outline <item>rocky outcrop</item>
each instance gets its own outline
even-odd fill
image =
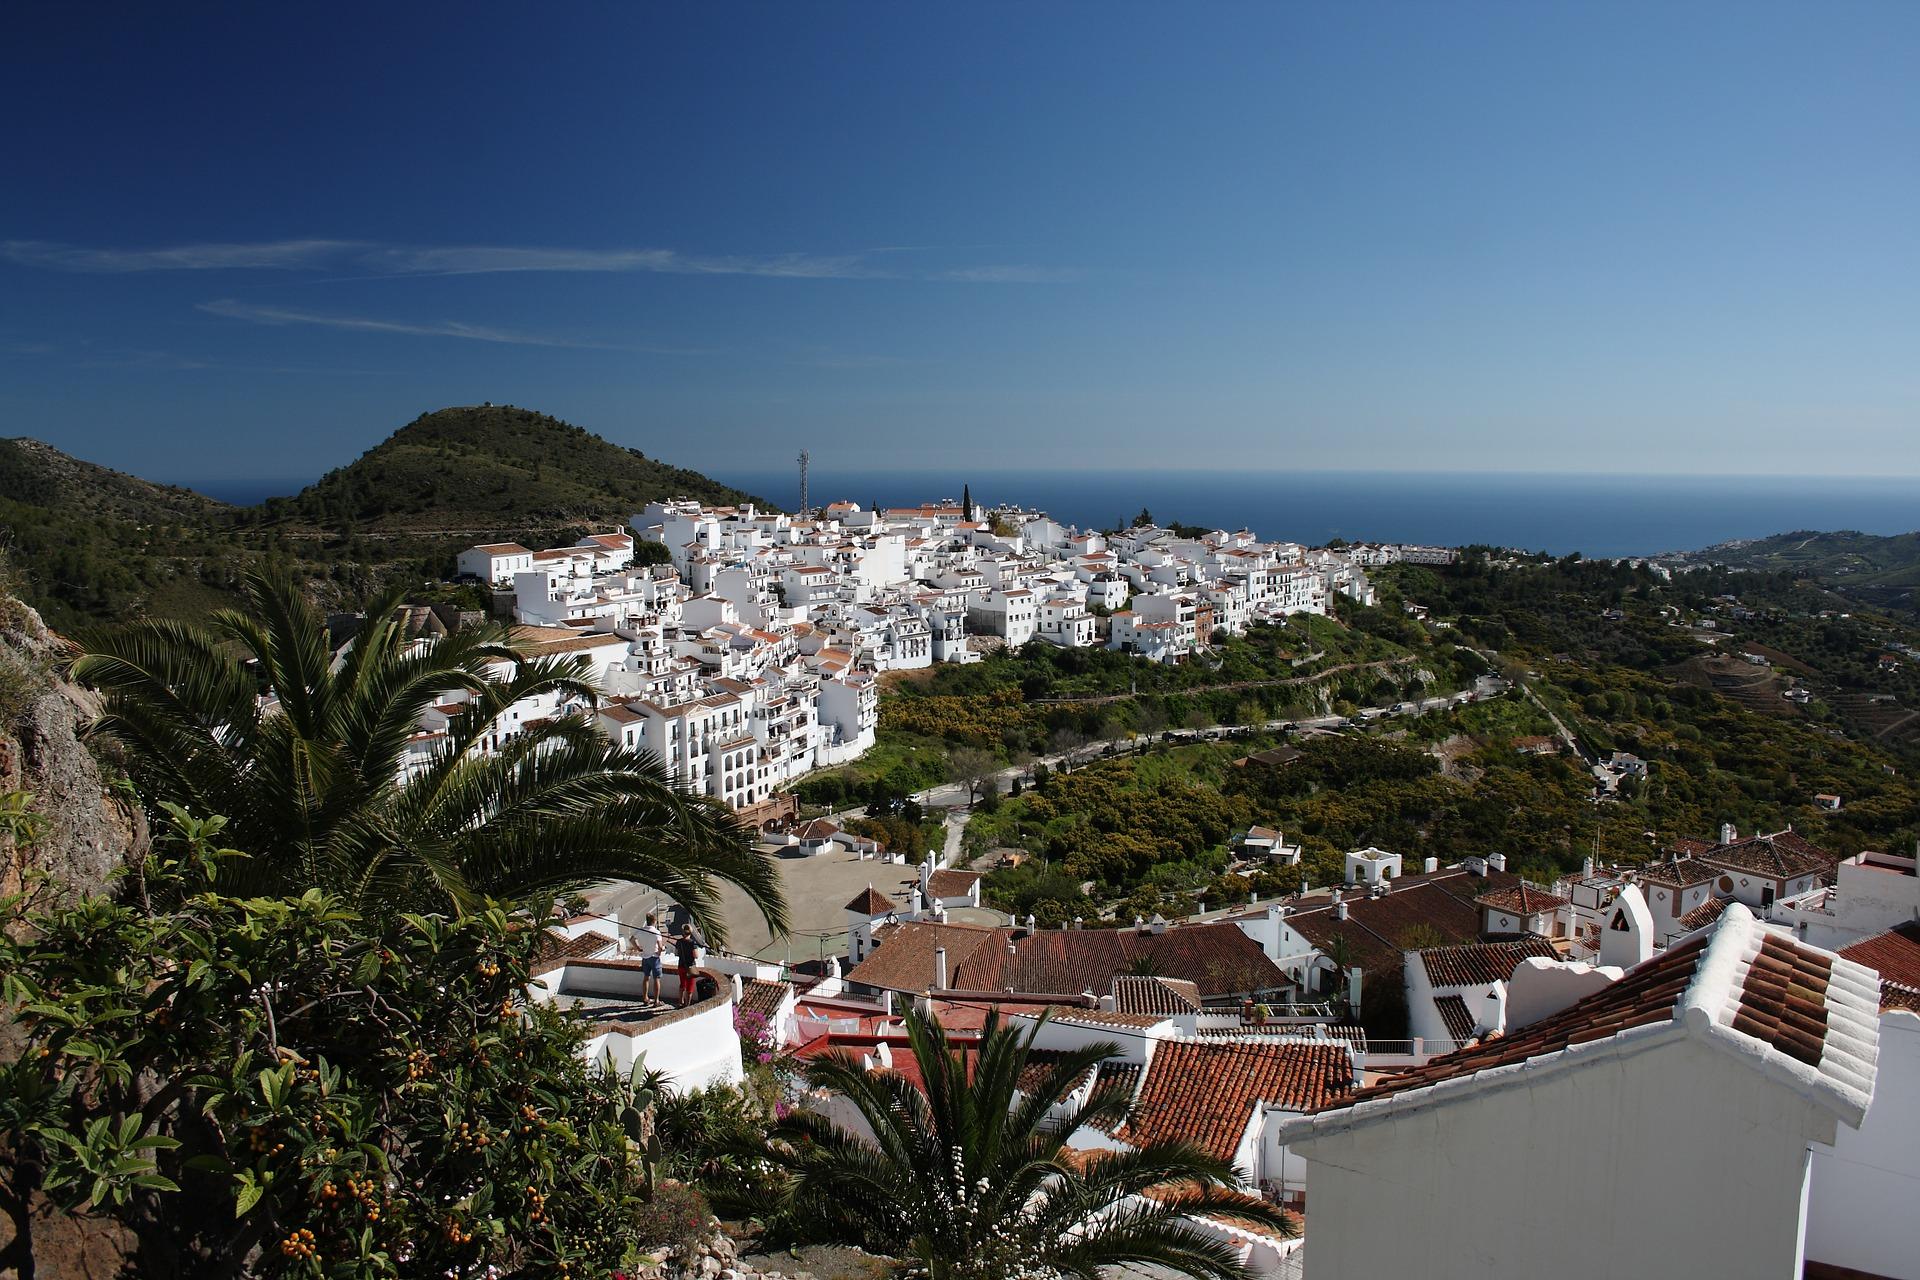
[[[32,842],[16,843],[0,833],[0,895],[17,891],[27,870],[45,871],[71,891],[86,893],[104,889],[114,871],[146,853],[147,831],[138,806],[116,794],[109,785],[110,776],[83,737],[100,710],[96,696],[59,678],[58,669],[66,644],[44,626],[37,612],[12,597],[0,594],[0,795],[21,791],[32,797],[32,811],[42,819]]]
[[[64,643],[46,629],[36,611],[0,592],[0,799],[17,792],[29,795],[36,826],[31,840],[17,841],[0,827],[0,897],[18,890],[30,871],[46,872],[63,891],[82,894],[105,890],[115,869],[146,855],[148,832],[137,805],[118,796],[109,785],[110,769],[104,768],[83,737],[99,711],[97,698],[58,677]],[[0,1275],[31,1275],[37,1280],[101,1280],[126,1273],[133,1240],[113,1222],[62,1213],[35,1195],[30,1210],[33,1221],[31,1257],[22,1256],[8,1215],[0,1213]],[[0,1062],[19,1053],[20,1039],[4,1010],[0,1010]]]

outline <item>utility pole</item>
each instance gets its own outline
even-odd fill
[[[806,519],[809,509],[808,478],[808,471],[810,459],[808,451],[804,449],[798,455],[798,460],[800,479],[800,503],[799,518]]]

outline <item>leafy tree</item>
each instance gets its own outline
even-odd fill
[[[844,1096],[875,1136],[858,1137],[821,1114],[799,1109],[774,1126],[763,1153],[790,1177],[769,1226],[794,1239],[857,1242],[872,1252],[910,1259],[932,1280],[1001,1280],[1005,1277],[1091,1277],[1127,1263],[1158,1266],[1183,1275],[1237,1280],[1245,1275],[1233,1250],[1183,1220],[1188,1214],[1229,1213],[1283,1235],[1289,1230],[1276,1208],[1233,1189],[1233,1167],[1187,1143],[1161,1143],[1078,1161],[1065,1156],[1065,1138],[1085,1123],[1118,1121],[1129,1105],[1124,1090],[1103,1089],[1055,1123],[1048,1114],[1066,1104],[1078,1080],[1117,1049],[1104,1043],[1061,1053],[1037,1073],[1028,1068],[1036,1028],[1023,1032],[990,1017],[976,1051],[961,1052],[936,1023],[912,1013],[905,1022],[921,1084],[893,1071],[867,1072],[849,1055],[820,1058],[807,1068],[809,1085]]]
[[[219,611],[204,625],[152,619],[92,638],[72,675],[106,694],[101,729],[133,746],[134,774],[144,796],[199,812],[229,815],[228,840],[251,856],[221,864],[217,887],[236,894],[288,894],[316,885],[369,913],[471,907],[486,898],[532,903],[610,879],[644,882],[684,903],[715,942],[725,940],[714,880],[739,884],[775,929],[786,920],[777,872],[725,809],[676,788],[654,757],[613,744],[582,715],[559,716],[512,730],[506,713],[524,699],[552,693],[591,703],[595,694],[582,658],[528,658],[498,631],[462,632],[424,646],[411,643],[394,618],[391,598],[375,608],[353,643],[336,656],[321,616],[289,578],[249,578],[246,611]],[[467,710],[453,717],[444,743],[419,767],[401,777],[421,713],[454,690],[468,695]],[[259,696],[263,684],[278,700],[268,708]]]
[[[649,1100],[634,1080],[583,1063],[581,1027],[548,1006],[523,1003],[537,931],[491,904],[459,917],[411,915],[371,923],[317,888],[296,896],[236,898],[212,889],[219,868],[246,858],[223,845],[226,823],[171,809],[161,847],[122,897],[65,901],[45,879],[0,902],[0,997],[25,1045],[0,1071],[0,1204],[13,1220],[14,1239],[0,1271],[31,1276],[36,1208],[109,1220],[131,1236],[133,1272],[145,1276],[471,1276],[499,1272],[542,1277],[605,1275],[650,1242],[631,1226],[652,1185],[638,1117]]]

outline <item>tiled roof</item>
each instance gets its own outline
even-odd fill
[[[1669,948],[1604,989],[1547,1018],[1385,1079],[1314,1121],[1312,1129],[1359,1122],[1462,1089],[1498,1087],[1518,1070],[1543,1070],[1585,1062],[1581,1048],[1628,1037],[1639,1040],[1658,1035],[1694,1036],[1778,1078],[1857,1125],[1871,1096],[1878,1044],[1877,997],[1870,971],[1851,961],[1802,944],[1761,924],[1746,907],[1730,904],[1714,931]]]
[[[786,1000],[792,988],[787,982],[755,979],[744,983],[738,1007],[758,1014],[770,1023]]]
[[[933,898],[961,897],[968,895],[981,878],[979,873],[956,870],[938,870],[929,875],[928,890]]]
[[[1095,1096],[1110,1089],[1123,1093],[1130,1101],[1137,1095],[1143,1068],[1141,1064],[1109,1059],[1100,1065],[1095,1084]],[[1102,1123],[1096,1127],[1112,1137],[1126,1124],[1123,1120]]]
[[[1401,970],[1403,953],[1427,925],[1445,942],[1463,944],[1479,941],[1481,917],[1473,902],[1480,895],[1520,883],[1517,876],[1494,869],[1479,877],[1457,869],[1432,874],[1416,873],[1396,879],[1390,892],[1380,897],[1349,896],[1346,900],[1349,919],[1341,921],[1330,904],[1288,915],[1286,922],[1324,953],[1337,937],[1345,938],[1355,964],[1374,974]]]
[[[1720,874],[1718,870],[1695,857],[1687,856],[1651,864],[1640,869],[1639,874],[1644,881],[1677,889],[1681,889],[1711,880]]]
[[[1920,922],[1906,921],[1886,932],[1861,940],[1839,951],[1841,957],[1875,970],[1881,979],[1881,1008],[1920,1009]]]
[[[1463,1045],[1474,1038],[1478,1023],[1460,995],[1444,995],[1435,998],[1435,1005],[1449,1036],[1458,1045]]]
[[[1724,911],[1729,900],[1709,896],[1704,902],[1679,917],[1677,924],[1681,929],[1690,932],[1714,923]]]
[[[571,938],[554,930],[547,930],[536,947],[535,962],[536,969],[542,966],[550,968],[569,960],[594,957],[616,945],[614,938],[591,929]]]
[[[1697,856],[1715,864],[1781,880],[1787,880],[1811,874],[1831,874],[1836,866],[1837,858],[1814,846],[1792,830],[1766,835],[1759,835],[1717,846]]]
[[[1511,940],[1427,949],[1416,953],[1430,983],[1435,987],[1474,986],[1507,981],[1524,960],[1534,957],[1556,959],[1558,954],[1546,939],[1530,935]]]
[[[886,926],[876,934],[876,947],[846,975],[848,981],[875,988],[917,993],[934,987],[934,951],[942,946],[947,950],[950,987],[960,984],[956,975],[969,955],[988,944],[1004,948],[1000,935],[1006,931],[980,926],[913,921]]]
[[[1146,976],[1124,975],[1114,977],[1112,991],[1117,1012],[1166,1016],[1196,1012],[1201,1007],[1201,997],[1197,985],[1189,981]]]
[[[1345,1045],[1262,1041],[1231,1042],[1171,1040],[1159,1043],[1150,1061],[1131,1117],[1118,1136],[1132,1144],[1182,1140],[1195,1143],[1219,1159],[1232,1160],[1256,1107],[1263,1104],[1303,1112],[1330,1105],[1348,1096],[1352,1089],[1353,1061]]]
[[[896,910],[896,904],[869,884],[864,891],[846,904],[845,910],[857,912],[870,916],[883,915]]]
[[[1475,899],[1476,904],[1511,914],[1527,916],[1556,911],[1567,904],[1567,900],[1523,882],[1484,894]]]

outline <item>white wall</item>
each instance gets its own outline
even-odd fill
[[[599,1062],[611,1051],[617,1070],[628,1071],[637,1055],[644,1053],[647,1067],[669,1073],[668,1088],[674,1092],[688,1092],[718,1083],[738,1084],[744,1077],[739,1040],[733,1025],[733,1004],[724,989],[721,997],[679,1020],[650,1025],[638,1036],[616,1031],[605,1032],[590,1039],[582,1054],[590,1061]]]
[[[1808,1259],[1899,1280],[1920,1280],[1920,1034],[1920,1015],[1892,1010],[1881,1016],[1878,1067],[1872,1103],[1859,1131],[1840,1127],[1831,1146],[1814,1147],[1806,1246]]]
[[[1540,1073],[1442,1105],[1428,1104],[1358,1128],[1295,1137],[1291,1145],[1309,1160],[1312,1280],[1372,1280],[1394,1276],[1457,1277],[1463,1280],[1536,1274],[1544,1264],[1613,1277],[1732,1276],[1792,1280],[1800,1275],[1798,1218],[1810,1140],[1832,1140],[1835,1119],[1721,1050],[1686,1039],[1683,1032],[1623,1055],[1612,1046],[1591,1052],[1582,1069]]]

